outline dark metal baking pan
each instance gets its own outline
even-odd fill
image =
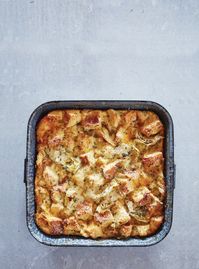
[[[173,208],[173,195],[175,184],[174,144],[173,129],[172,119],[167,110],[158,104],[150,101],[51,101],[43,104],[36,108],[29,119],[27,133],[27,149],[24,168],[24,181],[26,185],[27,224],[28,228],[33,237],[37,239],[41,243],[53,246],[137,246],[149,246],[160,242],[169,232],[172,224]],[[97,239],[97,240],[86,238],[70,236],[50,236],[43,233],[37,226],[34,219],[35,209],[34,179],[35,173],[36,145],[36,125],[41,118],[50,111],[58,109],[110,109],[108,108],[129,110],[131,109],[153,111],[159,116],[164,125],[165,129],[164,155],[165,161],[165,171],[164,171],[166,183],[165,219],[163,224],[156,234],[143,238],[115,239]]]

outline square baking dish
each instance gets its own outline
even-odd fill
[[[27,129],[27,134],[26,157],[24,163],[24,182],[26,185],[26,205],[27,213],[26,217],[28,229],[33,237],[43,244],[54,246],[129,246],[133,247],[154,245],[164,239],[169,232],[172,224],[173,208],[173,194],[175,186],[175,175],[174,152],[173,120],[167,110],[157,103],[149,101],[51,101],[43,104],[36,108],[30,117]],[[35,212],[35,202],[34,183],[35,171],[36,149],[36,126],[40,119],[49,112],[58,109],[99,109],[104,110],[109,109],[153,111],[160,117],[165,129],[164,152],[165,164],[164,171],[166,187],[165,212],[165,217],[164,222],[160,229],[154,235],[142,238],[114,239],[92,239],[75,236],[53,236],[47,235],[40,230],[36,224],[34,216]]]

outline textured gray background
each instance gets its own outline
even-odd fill
[[[51,0],[0,0],[0,181],[0,268],[62,268],[105,268],[128,269],[132,268],[191,269],[199,268],[199,178],[198,174],[199,146],[199,107],[199,1],[182,0],[170,1],[164,0],[141,1],[119,0]],[[25,187],[23,183],[23,160],[25,156],[26,134],[27,121],[33,109],[43,102],[57,99],[138,99],[158,101],[167,108],[173,117],[175,128],[175,156],[177,167],[177,181],[175,195],[173,228],[167,238],[158,245],[147,248],[53,248],[41,245],[32,238],[27,229],[25,219]]]

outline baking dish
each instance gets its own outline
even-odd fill
[[[27,212],[27,224],[30,232],[36,239],[42,243],[55,246],[147,246],[155,244],[162,240],[168,233],[172,224],[173,206],[173,194],[175,183],[174,147],[173,130],[173,123],[170,115],[163,107],[156,103],[148,101],[55,101],[43,104],[36,109],[32,114],[28,122],[27,145],[27,150],[25,162],[25,166],[24,181],[26,184]],[[43,233],[37,226],[34,219],[35,208],[34,185],[35,164],[36,152],[36,139],[35,132],[38,121],[51,110],[62,109],[110,109],[108,108],[126,110],[130,109],[139,110],[146,110],[155,112],[160,118],[164,125],[165,131],[164,158],[165,156],[165,172],[164,170],[166,185],[165,219],[161,229],[154,235],[143,238],[115,239],[101,239],[97,240],[79,237],[69,236],[50,236]]]

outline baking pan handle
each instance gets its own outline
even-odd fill
[[[172,164],[170,167],[170,173],[169,173],[171,184],[172,182],[173,191],[175,189],[176,181],[176,165],[177,164],[173,163]]]
[[[173,179],[174,183],[172,184],[174,184],[173,189],[175,189],[176,183],[176,164],[174,164],[174,168]]]
[[[24,183],[27,184],[26,173],[27,164],[27,160],[25,157],[24,162]]]

